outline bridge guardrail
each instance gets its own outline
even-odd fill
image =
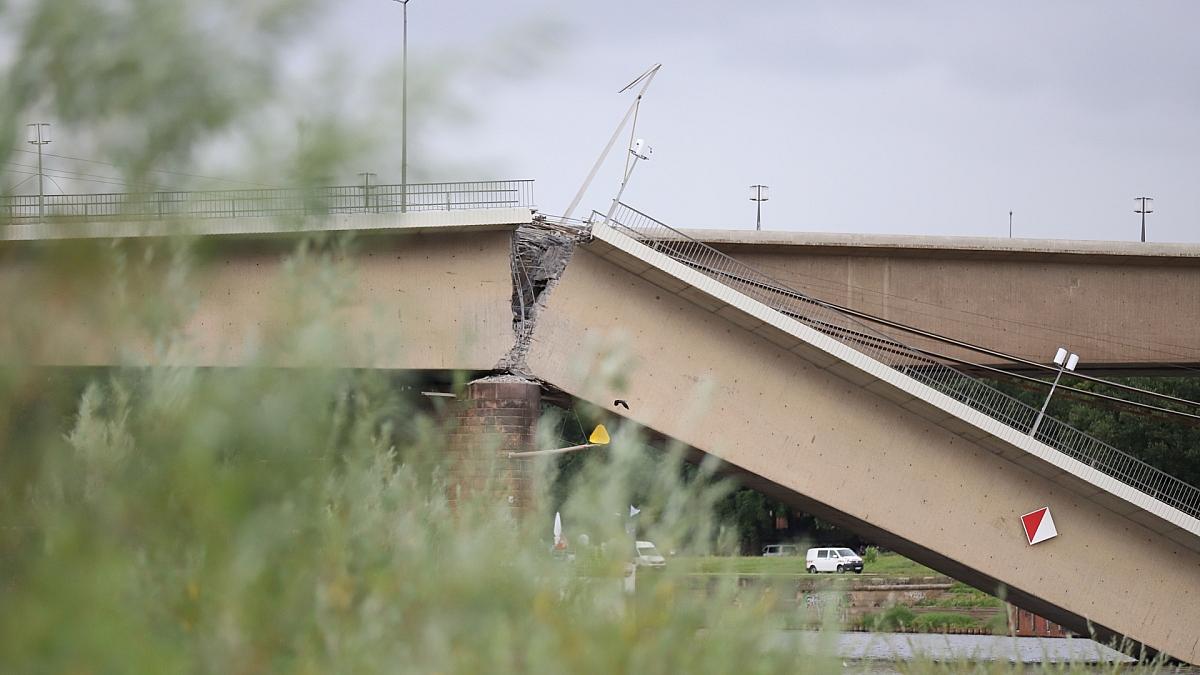
[[[38,195],[0,196],[0,222],[7,224],[29,223],[40,221],[172,218],[176,217],[213,218],[280,216],[304,216],[357,213],[383,213],[533,206],[533,180],[509,180],[397,185],[341,186],[311,188],[270,188],[237,190],[45,195],[40,215]]]
[[[794,290],[743,263],[623,203],[618,203],[608,222],[616,230],[840,342],[1026,435],[1033,429],[1039,411],[981,381],[944,364],[884,334],[833,307]],[[1200,490],[1055,418],[1045,416],[1035,430],[1033,438],[1143,493],[1194,518],[1200,518]],[[595,221],[602,221],[606,216],[593,211]]]

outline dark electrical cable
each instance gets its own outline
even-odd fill
[[[994,350],[969,343],[904,324],[865,313],[832,303],[823,303],[853,316],[947,344],[1046,371],[1057,372],[1057,368]],[[1065,371],[1064,374],[1080,379],[1131,392],[1194,407],[1200,409],[1200,403],[1157,392],[1147,390],[1071,371]],[[964,364],[978,365],[963,361]],[[982,369],[987,367],[979,365]]]
[[[151,169],[151,173],[159,173],[222,182],[267,188],[278,187],[278,186],[242,180],[225,178],[161,169]],[[52,157],[119,168],[120,166],[110,162],[62,155],[46,152],[44,156]],[[16,151],[33,154],[37,154],[36,150],[29,150],[21,148],[12,148]]]
[[[841,333],[850,333],[861,340],[874,343],[878,347],[901,354],[906,350],[981,370],[992,372],[1008,378],[1036,383],[1041,386],[1047,386],[1052,383],[1034,377],[972,362],[938,352],[914,347],[897,342],[885,337],[875,336],[826,324],[827,328],[834,328]],[[1133,408],[1139,408],[1177,416],[1200,420],[1200,415],[1170,409],[1120,398],[1098,392],[1080,389],[1067,385],[1059,384],[1057,388],[1068,392],[1072,392],[1085,396],[1107,400]],[[812,323],[799,315],[781,309],[781,313],[805,323]]]
[[[6,192],[10,193],[17,188],[36,177],[37,176],[36,172],[16,183],[7,189]],[[19,173],[25,173],[24,171]]]
[[[759,264],[763,270],[781,269],[790,274],[806,278],[809,285],[826,287],[830,292],[850,289],[861,293],[875,295],[884,298],[893,298],[939,310],[988,319],[994,318],[986,314],[947,306],[919,299],[888,293],[867,287],[850,284],[839,284],[824,278],[769,264]],[[1076,337],[1086,337],[1094,341],[1119,347],[1127,347],[1132,345],[1119,340],[1121,336],[1091,333],[1085,335],[1066,330],[1050,328],[1039,324],[1010,320],[1009,322],[1019,326],[1041,329]],[[1174,357],[1185,356],[1163,346],[1174,348],[1180,346],[1160,343],[1154,343],[1151,349],[1158,353]],[[940,319],[946,319],[945,315],[909,310],[908,314],[918,314]],[[1193,368],[1179,364],[1165,364],[1171,367],[1200,373],[1200,369]],[[971,325],[984,328],[989,325],[972,322],[967,322]]]
[[[861,318],[888,325],[894,322],[806,296],[773,282],[769,284],[758,281],[752,281],[724,271],[714,269],[688,261],[683,261],[688,265],[709,273],[730,278],[739,283],[764,289],[791,298],[814,303]],[[1050,385],[1046,381],[924,350],[914,348],[889,338],[851,331],[861,338],[885,344],[890,343],[889,348],[896,350],[910,350],[981,369],[1001,373],[1009,377],[1031,381],[1044,386]],[[1006,358],[1012,361],[1055,372],[1055,368],[1022,359],[919,329],[909,327],[913,332],[933,340]],[[1087,396],[1118,402],[1124,405],[1185,417],[1200,419],[1200,415],[1182,412],[1059,384],[1062,389]],[[1199,408],[1200,404],[1192,401],[1070,372],[1071,375],[1106,385]],[[801,318],[783,311],[794,318]],[[896,323],[896,327],[904,326]]]
[[[58,177],[78,181],[129,188],[138,186],[157,189],[173,190],[173,188],[147,183],[131,184],[112,177],[58,169],[51,169],[47,168],[43,170],[43,174],[48,177],[55,173]],[[8,171],[18,174],[37,176],[36,168],[21,164],[9,163],[10,166],[16,166],[35,169],[31,171],[9,168]]]

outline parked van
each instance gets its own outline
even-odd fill
[[[794,545],[788,544],[777,544],[764,547],[762,554],[765,557],[799,556],[799,549]]]
[[[806,563],[806,568],[809,573],[830,572],[842,573],[851,571],[861,574],[863,570],[863,560],[849,548],[832,548],[812,548],[808,550],[805,557]]]

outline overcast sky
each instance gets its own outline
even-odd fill
[[[1200,1],[1138,2],[1107,0],[1019,0],[1003,3],[866,0],[855,2],[714,1],[409,0],[410,85],[409,166],[411,181],[535,178],[537,204],[543,212],[562,215],[633,98],[616,90],[657,62],[664,65],[641,106],[638,133],[654,147],[653,159],[638,166],[624,201],[676,227],[754,228],[749,186],[758,182],[771,186],[763,211],[764,229],[834,232],[1007,236],[1010,209],[1015,237],[1138,240],[1135,196],[1155,197],[1147,229],[1150,241],[1200,242]],[[295,148],[297,127],[308,115],[335,113],[368,145],[335,181],[353,182],[357,171],[375,171],[379,182],[399,183],[401,4],[392,0],[337,0],[284,57],[290,76],[284,101],[251,117],[251,127],[200,161],[210,175],[275,184],[288,180],[272,148]],[[625,157],[623,137],[575,216],[606,208],[617,188]],[[59,125],[55,151],[87,154],[76,129]],[[220,165],[241,144],[251,159]],[[12,177],[29,183],[31,168]]]
[[[1008,211],[1013,210],[1014,236],[1137,240],[1139,224],[1133,197],[1145,194],[1157,199],[1148,226],[1150,240],[1200,242],[1200,2],[979,2],[657,2],[628,0],[588,3],[460,0],[410,0],[409,43],[413,69],[452,49],[485,61],[498,45],[544,45],[545,62],[530,64],[521,78],[497,71],[494,82],[472,82],[480,91],[472,124],[444,133],[409,156],[411,172],[422,163],[486,173],[477,177],[533,177],[542,211],[561,214],[632,99],[615,91],[656,61],[664,66],[643,103],[638,132],[654,146],[653,160],[638,167],[624,200],[671,224],[686,227],[754,228],[754,205],[748,198],[749,184],[769,184],[772,198],[764,206],[764,228],[786,230],[1008,236]],[[347,45],[354,58],[373,63],[398,54],[400,5],[386,0],[345,0],[324,29],[330,43]],[[584,207],[602,209],[615,191],[621,167],[613,160],[601,173]],[[467,176],[425,174],[444,180]]]

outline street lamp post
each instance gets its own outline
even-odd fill
[[[401,170],[401,212],[407,212],[407,5],[410,0],[393,0],[403,5],[402,13],[403,19],[402,44],[402,109]]]
[[[1077,354],[1071,353],[1065,348],[1059,346],[1054,358],[1054,362],[1059,368],[1049,393],[1041,408],[1029,433],[1030,436],[1035,436],[1042,420],[1051,398],[1064,371],[1074,371],[1078,363],[1079,357]]]
[[[751,195],[750,200],[755,201],[757,205],[756,231],[761,231],[761,203],[769,199],[768,193],[769,187],[765,185],[750,185]]]
[[[38,222],[42,222],[44,218],[44,177],[42,155],[42,146],[51,142],[50,133],[50,123],[32,123],[27,125],[27,143],[37,146],[38,156]]]
[[[1147,202],[1152,202],[1154,198],[1142,196],[1143,197],[1135,197],[1135,201],[1141,201],[1141,208],[1135,210],[1135,213],[1141,214],[1141,242],[1146,242],[1146,223],[1145,216],[1149,213],[1153,213],[1152,209],[1147,208]]]

